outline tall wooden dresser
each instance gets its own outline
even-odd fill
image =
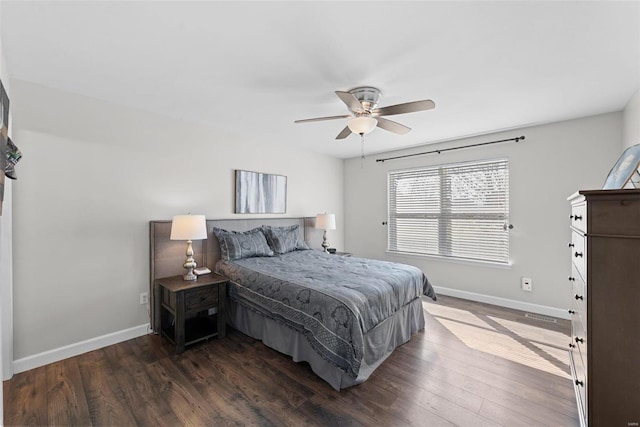
[[[572,271],[569,279],[573,288],[572,306],[569,311],[572,316],[572,334],[570,346],[570,363],[582,426],[640,426],[640,189],[606,190],[582,191],[570,196],[572,241],[569,245],[571,251]]]

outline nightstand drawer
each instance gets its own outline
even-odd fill
[[[217,305],[218,301],[218,285],[214,285],[205,288],[197,289],[185,292],[185,310],[188,312],[198,311],[198,309],[206,309],[213,305]]]

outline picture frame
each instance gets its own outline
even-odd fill
[[[242,170],[235,170],[235,206],[234,213],[241,214],[261,214],[265,213],[280,214],[286,213],[287,190],[287,177],[285,176]]]
[[[636,144],[628,148],[624,151],[608,174],[604,184],[603,189],[639,188],[640,184],[640,144]]]

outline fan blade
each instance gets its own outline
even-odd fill
[[[379,108],[372,111],[372,116],[376,117],[380,116],[389,115],[394,115],[414,112],[428,110],[435,108],[435,103],[431,100],[423,100],[421,101],[417,101],[400,104]]]
[[[307,119],[296,120],[294,123],[301,123],[312,122],[329,120],[340,119],[351,117],[351,115],[342,115],[338,116],[331,116],[315,118]]]
[[[344,102],[351,111],[363,111],[362,105],[360,102],[352,93],[348,92],[339,91],[335,91],[336,95]]]
[[[385,130],[398,134],[403,135],[409,132],[412,129],[402,124],[380,117],[377,117],[377,122],[378,120],[377,126]]]
[[[346,126],[338,135],[335,139],[337,140],[341,139],[345,139],[347,137],[352,133],[348,126]]]

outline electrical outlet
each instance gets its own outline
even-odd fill
[[[146,304],[148,304],[149,300],[149,296],[148,292],[141,292],[139,296],[140,303],[141,305]]]
[[[208,309],[208,315],[212,315],[217,314],[218,310],[217,307],[213,307],[213,308]]]
[[[530,278],[522,277],[521,280],[521,287],[523,291],[531,292],[532,290],[532,279]]]

